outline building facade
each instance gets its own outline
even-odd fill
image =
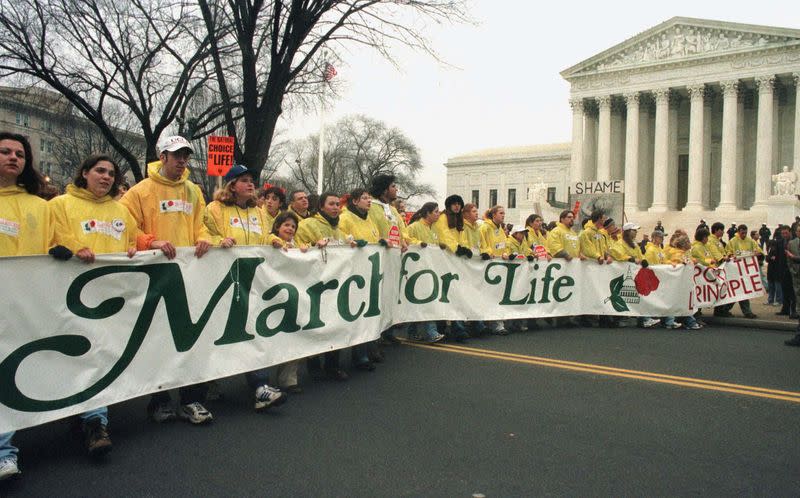
[[[679,226],[694,227],[699,218],[754,224],[766,221],[778,201],[773,194],[773,177],[787,167],[791,172],[800,165],[800,110],[798,99],[800,71],[800,30],[675,17],[561,72],[570,85],[570,102],[573,120],[569,167],[562,173],[571,181],[592,180],[625,180],[625,216],[649,227],[661,219],[669,228]],[[782,214],[798,211],[797,197],[793,195],[780,199]]]

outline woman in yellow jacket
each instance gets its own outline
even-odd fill
[[[495,205],[486,212],[487,216],[480,228],[481,240],[481,256],[484,260],[492,258],[501,257],[507,260],[507,237],[503,227],[505,211],[503,206]]]
[[[463,222],[464,220],[463,230],[460,234],[460,240],[459,244],[473,253],[480,253],[481,238],[480,231],[480,225],[478,225],[479,212],[477,206],[471,203],[465,205],[463,212]],[[469,257],[473,257],[471,253]]]
[[[459,252],[458,246],[460,245],[460,234],[463,230],[463,212],[464,203],[463,198],[457,195],[450,195],[445,200],[445,209],[440,215],[433,225],[433,229],[437,236],[439,241],[445,245],[450,252],[455,253]]]
[[[695,232],[695,238],[691,248],[691,255],[697,263],[706,266],[715,267],[717,264],[717,260],[707,246],[709,235],[709,231],[701,228]]]
[[[366,189],[359,188],[351,192],[349,196],[345,207],[340,215],[339,228],[346,236],[350,236],[355,240],[363,240],[370,244],[378,244],[380,237],[378,229],[369,216],[372,199]]]
[[[42,178],[34,168],[32,151],[29,141],[24,136],[6,132],[0,132],[0,257],[8,257],[46,254],[53,243],[53,227],[50,216],[48,203],[37,196],[44,185]],[[18,449],[11,444],[14,432],[0,433],[0,480],[11,478],[20,474],[17,462]]]
[[[626,261],[638,264],[641,263],[644,257],[638,244],[636,244],[635,239],[639,226],[633,223],[625,223],[623,226],[622,237],[611,245],[609,249],[609,254],[613,260],[622,262]]]
[[[508,256],[522,256],[529,260],[533,260],[533,253],[530,244],[528,244],[526,236],[528,232],[527,228],[523,226],[517,226],[513,227],[507,240]]]
[[[669,257],[671,262],[675,264],[686,264],[693,263],[694,260],[691,254],[693,249],[692,243],[690,243],[688,235],[682,230],[677,230],[671,235]],[[683,326],[691,330],[697,330],[703,328],[692,315],[683,317]],[[669,329],[679,329],[682,325],[675,321],[675,316],[667,316],[664,321],[665,327]],[[700,229],[706,232],[706,238],[709,231],[704,229]]]
[[[651,265],[669,264],[670,262],[665,248],[662,248],[664,237],[664,233],[658,230],[656,230],[651,233],[650,241],[645,245],[644,259]]]
[[[285,190],[279,187],[264,183],[262,192],[259,196],[263,201],[262,209],[264,213],[265,227],[267,233],[271,232],[274,221],[286,206],[286,199]]]

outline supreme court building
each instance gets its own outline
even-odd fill
[[[800,166],[800,110],[797,104],[800,85],[800,30],[675,17],[563,71],[560,75],[571,84],[570,101],[573,123],[567,159],[561,156],[561,166],[538,169],[542,156],[531,157],[514,188],[522,192],[530,191],[531,180],[542,182],[555,197],[566,200],[566,184],[582,180],[625,180],[625,216],[649,229],[660,219],[669,229],[681,226],[693,229],[700,218],[756,225],[766,221],[777,200],[773,195],[773,177],[787,165],[791,171]],[[485,161],[487,153],[476,153],[449,159],[448,164],[448,193],[459,193],[467,200],[479,198],[484,209],[493,189],[500,205],[508,202],[501,195],[511,189],[508,177],[502,186],[491,170],[508,171],[505,165]],[[786,214],[799,207],[796,196],[783,196],[779,203]],[[526,216],[531,206],[521,203],[511,215],[510,223]],[[519,156],[526,148],[511,148],[506,155],[515,156],[517,169],[524,162]]]

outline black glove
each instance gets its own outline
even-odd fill
[[[647,268],[649,266],[649,262],[648,261],[643,259],[641,262],[641,266],[644,268]]]
[[[463,246],[459,245],[458,245],[456,249],[455,254],[457,256],[462,256],[468,258],[472,258],[473,254],[471,250]]]
[[[509,254],[508,255],[508,260],[512,260],[516,258],[516,254],[515,253],[511,253]]]
[[[447,248],[446,244],[441,243],[437,244],[439,245],[440,249],[444,250],[448,249]]]
[[[61,245],[58,245],[53,247],[49,250],[49,254],[58,260],[65,261],[69,260],[73,255],[72,251],[66,247]]]
[[[380,239],[378,242],[381,246],[386,247],[388,247],[388,241],[387,241],[384,239]]]
[[[634,263],[636,262],[634,257],[630,257],[628,261]]]
[[[357,247],[361,248],[367,245],[367,241],[362,239],[356,239],[355,242]]]
[[[532,255],[527,255],[527,258],[526,256],[527,261],[531,262],[535,260],[534,256]]]
[[[481,253],[481,259],[483,260],[487,260],[491,259],[491,256],[487,253]]]
[[[425,242],[421,242],[421,244],[420,244],[422,248],[426,248],[427,247],[427,243]]]

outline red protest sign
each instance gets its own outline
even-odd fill
[[[224,176],[233,165],[234,153],[234,137],[222,136],[208,136],[208,147],[207,176]]]
[[[394,224],[390,229],[388,235],[388,242],[394,246],[399,247],[400,245],[400,241],[401,233],[399,228]]]
[[[546,259],[547,253],[545,246],[541,245],[537,245],[533,247],[533,255],[538,259]]]

